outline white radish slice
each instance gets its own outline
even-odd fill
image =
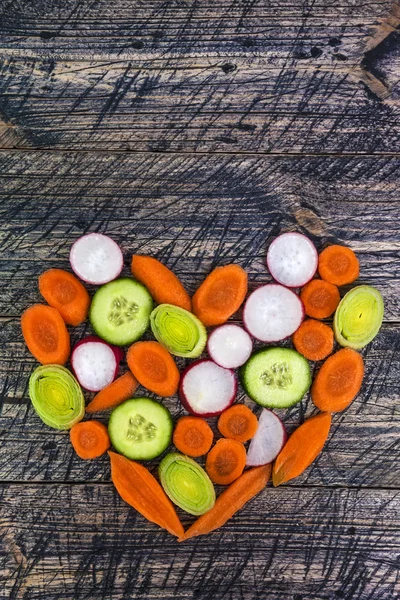
[[[89,284],[100,285],[110,282],[119,276],[123,266],[123,256],[120,248],[110,237],[97,233],[92,233],[79,238],[73,245],[70,252],[70,263],[73,270],[78,277]]]
[[[289,232],[279,236],[270,244],[267,255],[267,262],[268,268],[273,278],[281,284],[290,287],[300,287],[304,285],[313,278],[318,266],[318,254],[316,248],[309,238],[301,234],[293,232]]]
[[[210,335],[208,339],[207,348],[208,352],[213,360],[220,366],[226,368],[236,368],[244,364],[250,356],[252,351],[253,345],[250,335],[243,329],[237,325],[229,324],[225,324],[215,329]]]
[[[304,307],[300,298],[291,290],[281,285],[275,284],[268,284],[257,289],[249,296],[244,307],[243,314],[243,322],[248,332],[254,337],[264,342],[274,342],[282,340],[290,336],[298,329],[304,318]]]
[[[93,336],[89,336],[79,342],[75,345],[71,355],[71,362],[72,368],[77,379],[82,387],[89,391],[97,392],[111,383],[115,378],[118,371],[119,361],[121,357],[120,349],[116,349],[99,338]]]
[[[237,390],[237,381],[234,372],[228,369],[224,369],[211,360],[203,359],[194,362],[187,367],[182,373],[180,382],[179,395],[181,401],[185,409],[190,413],[196,416],[209,417],[221,414],[227,408],[234,403]]]
[[[286,442],[287,436],[286,430],[284,425],[277,415],[268,409],[263,409],[259,419],[258,427],[255,435],[251,441],[247,453],[246,466],[258,466],[271,463],[276,458]]]

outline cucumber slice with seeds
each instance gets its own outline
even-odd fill
[[[151,312],[153,308],[153,301],[147,289],[141,284],[131,278],[120,278],[102,286],[95,294],[92,300],[89,315],[90,322],[97,335],[109,343],[121,346],[132,343],[141,337],[149,325]]]
[[[240,372],[241,383],[247,394],[253,401],[265,407],[272,408],[287,408],[299,402],[311,385],[311,375],[309,363],[302,355],[292,349],[276,347],[262,349],[254,353],[246,363],[241,367]]]
[[[108,430],[112,444],[117,451],[128,458],[135,460],[148,460],[159,456],[169,445],[172,437],[173,425],[171,414],[165,406],[151,399],[143,397],[139,397],[125,401],[113,410],[109,420]]]

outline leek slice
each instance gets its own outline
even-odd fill
[[[351,290],[343,297],[336,310],[333,322],[336,341],[342,346],[349,347],[355,349],[361,349],[374,339],[380,328],[383,320],[384,308],[383,298],[378,290],[371,286],[363,285],[355,287]]]
[[[195,358],[201,355],[205,347],[207,340],[207,334],[206,329],[199,319],[185,309],[169,304],[161,304],[152,311],[150,318],[151,328],[156,339],[173,355],[189,358]]]
[[[176,453],[169,453],[164,457],[159,466],[159,472],[160,480],[164,490],[171,500],[174,503],[185,511],[192,515],[198,516],[204,514],[214,506],[215,502],[215,492],[213,484],[205,471],[197,462],[186,456]]]
[[[51,364],[41,366],[35,369],[30,378],[29,383],[29,395],[35,410],[44,423],[53,428],[61,430],[66,430],[71,428],[75,424],[82,420],[85,412],[85,403],[82,390],[78,382],[69,370],[59,365]]]

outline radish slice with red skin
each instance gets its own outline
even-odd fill
[[[293,232],[289,232],[278,236],[270,245],[267,254],[267,262],[268,268],[273,278],[279,283],[288,287],[300,287],[304,285],[313,278],[318,266],[318,254],[316,248],[309,238],[301,234]]]
[[[253,344],[250,336],[245,330],[238,326],[233,324],[225,324],[213,330],[208,339],[207,348],[209,354],[216,364],[224,368],[232,369],[243,365],[251,355]]]
[[[120,248],[110,237],[97,233],[92,233],[81,237],[73,245],[70,252],[70,264],[75,274],[81,279],[89,284],[102,285],[111,281],[117,278],[121,272],[123,267],[123,256]]]
[[[119,363],[123,356],[121,349],[107,343],[95,336],[89,336],[81,340],[74,346],[71,356],[71,365],[74,373],[81,386],[86,390],[95,392],[99,391],[111,383],[115,378],[118,372]]]
[[[246,466],[253,467],[271,463],[276,458],[286,442],[287,436],[285,427],[280,418],[274,413],[267,409],[263,409],[259,419],[258,428],[250,443],[247,454]]]
[[[258,288],[249,296],[244,307],[243,314],[243,321],[246,329],[252,336],[264,342],[275,342],[280,341],[292,335],[299,327],[304,319],[304,307],[300,298],[291,290],[279,284],[268,284]]]
[[[228,369],[224,369],[211,360],[205,359],[201,359],[190,364],[182,373],[179,390],[179,397],[182,404],[187,411],[193,415],[204,417],[209,417],[221,414],[227,408],[232,405],[235,399],[237,390],[237,380],[233,371]]]

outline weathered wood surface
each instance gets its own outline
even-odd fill
[[[374,98],[360,82],[358,72],[339,65],[320,65],[298,60],[283,64],[267,64],[263,55],[250,58],[213,59],[209,57],[187,61],[165,57],[157,61],[149,59],[140,65],[135,61],[69,62],[54,60],[4,58],[0,63],[0,117],[4,123],[0,141],[1,147],[17,147],[144,151],[318,153],[362,153],[395,152],[400,150],[400,109],[396,95],[384,102]]]
[[[101,599],[117,600],[134,598],[171,600],[182,599],[208,600],[212,598],[232,600],[324,600],[342,598],[354,600],[388,600],[397,598],[399,589],[399,495],[388,490],[334,490],[302,488],[267,489],[222,529],[206,537],[179,544],[172,537],[144,521],[133,509],[128,509],[114,493],[110,485],[70,485],[29,486],[7,485],[0,490],[2,538],[9,552],[0,554],[4,569],[0,574],[4,594],[10,599],[25,598],[32,600]]]
[[[400,5],[398,1],[318,0],[232,0],[138,1],[23,0],[0,4],[0,267],[0,600],[141,600],[182,598],[186,600],[391,600],[400,596],[399,481],[400,286],[398,272],[400,243],[399,44]],[[83,462],[72,453],[67,434],[46,428],[31,409],[26,384],[35,363],[22,342],[18,321],[22,309],[40,299],[35,282],[42,269],[55,266],[67,269],[70,244],[81,234],[92,230],[107,233],[120,242],[128,263],[131,252],[151,253],[176,270],[192,294],[209,269],[235,260],[248,270],[252,287],[270,279],[265,267],[266,246],[279,231],[296,230],[308,234],[320,248],[332,241],[349,245],[357,251],[361,265],[360,281],[378,286],[385,299],[385,322],[379,337],[363,351],[367,375],[360,395],[343,414],[335,416],[328,444],[314,465],[302,477],[279,489],[269,488],[216,534],[181,545],[143,519],[121,501],[112,488],[107,458]],[[290,430],[314,409],[308,397],[298,407],[282,414]],[[182,412],[177,398],[166,400],[175,417]],[[88,326],[74,330],[73,339],[90,330]]]
[[[71,0],[61,3],[45,0],[33,3],[28,0],[22,0],[11,7],[4,2],[0,22],[1,50],[7,54],[46,56],[58,56],[88,60],[92,57],[134,59],[145,57],[157,58],[167,53],[176,56],[226,56],[261,53],[270,57],[305,59],[324,55],[326,60],[346,60],[348,53],[360,52],[381,21],[387,18],[393,4],[391,0],[360,1],[354,0],[319,0],[311,2],[300,0],[269,1],[265,0],[222,0],[216,4],[210,0],[175,2],[117,0],[111,4],[105,0],[87,3]]]
[[[363,388],[355,401],[344,413],[334,417],[330,439],[319,459],[305,474],[294,481],[293,485],[344,486],[357,486],[399,488],[400,466],[398,459],[400,446],[400,409],[398,401],[398,387],[400,367],[400,338],[398,325],[386,324],[376,341],[363,351],[366,369]],[[27,396],[27,383],[31,372],[36,365],[22,343],[18,322],[14,318],[2,323],[1,333],[0,376],[4,381],[2,392],[4,405],[0,419],[0,481],[71,481],[108,481],[110,477],[108,457],[93,461],[82,461],[76,456],[69,442],[68,433],[52,430],[45,426],[36,415]],[[278,411],[286,423],[289,432],[315,410],[308,394],[300,406],[288,411]],[[175,418],[184,413],[179,401],[174,397],[164,401]],[[98,415],[99,419],[107,423],[108,413]],[[242,402],[247,400],[241,390],[237,396]],[[145,389],[140,389],[138,393],[149,395]],[[248,406],[254,409],[254,404],[247,399]],[[79,340],[81,331],[73,338]],[[186,364],[181,359],[180,366]]]

